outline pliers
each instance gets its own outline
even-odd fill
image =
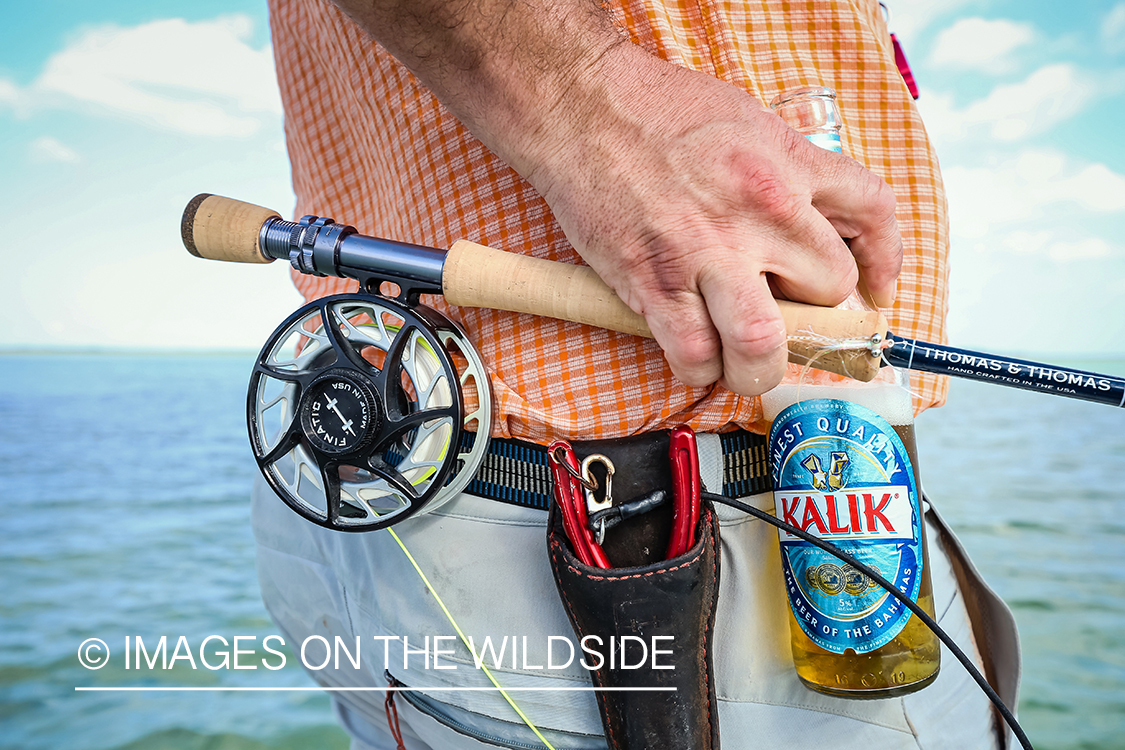
[[[561,513],[564,529],[576,555],[584,564],[605,569],[612,567],[599,542],[598,537],[590,525],[587,504],[593,500],[581,477],[589,473],[586,463],[580,465],[571,445],[562,439],[548,445],[548,462],[552,472],[554,499]],[[670,431],[669,454],[673,488],[673,524],[665,556],[667,560],[682,555],[692,548],[695,542],[695,529],[699,521],[701,500],[701,484],[697,446],[694,431],[685,425],[681,425]]]
[[[695,542],[695,529],[700,517],[701,497],[701,483],[697,445],[694,431],[686,425],[679,425],[670,432],[669,455],[673,487],[673,524],[665,559],[671,559],[685,553],[693,547]]]

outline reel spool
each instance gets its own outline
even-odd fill
[[[323,527],[346,531],[367,531],[385,528],[418,513],[433,510],[459,493],[472,479],[486,454],[492,415],[491,394],[485,366],[461,329],[435,310],[369,294],[344,294],[319,299],[300,308],[275,330],[257,358],[247,394],[247,417],[250,440],[258,466],[271,487],[287,505],[306,519]]]

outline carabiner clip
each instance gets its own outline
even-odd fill
[[[584,480],[583,485],[585,489],[586,507],[589,514],[612,507],[612,479],[615,472],[615,466],[609,458],[600,454],[593,454],[586,457],[581,464],[581,472]],[[594,492],[599,485],[590,468],[593,463],[601,463],[605,468],[606,474],[604,495],[602,500],[597,500]]]
[[[553,478],[553,495],[561,513],[564,529],[576,556],[584,564],[605,569],[612,567],[589,527],[586,494],[589,490],[582,478],[578,461],[570,444],[559,439],[548,446],[548,462]]]
[[[609,509],[613,506],[612,497],[612,480],[615,469],[614,465],[608,457],[600,454],[592,454],[584,459],[581,466],[587,513],[592,516],[600,511]],[[603,464],[606,472],[605,489],[602,501],[597,500],[594,492],[598,487],[597,479],[590,470],[590,466],[595,462]],[[593,522],[593,531],[598,545],[603,544],[606,530],[604,516]]]

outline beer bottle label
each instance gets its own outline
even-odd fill
[[[819,399],[798,402],[778,415],[771,428],[769,447],[774,483],[775,513],[779,518],[842,549],[876,570],[916,602],[922,574],[921,531],[917,491],[912,464],[900,438],[883,418],[866,407],[843,400]],[[789,601],[797,623],[813,642],[830,652],[843,653],[847,648],[861,654],[879,648],[898,636],[912,613],[876,583],[840,559],[779,528],[782,564]]]

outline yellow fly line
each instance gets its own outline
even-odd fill
[[[462,643],[473,653],[467,638],[433,586],[414,558],[392,527],[387,530],[402,550],[441,609],[455,630]],[[548,750],[556,750],[553,746],[514,701],[510,695],[499,683],[482,659],[480,663],[480,668],[520,718],[532,731]]]
[[[477,658],[467,638],[440,596],[397,533],[391,527],[387,530],[403,552],[431,594],[465,646]],[[555,750],[555,748],[515,702],[509,693],[504,689],[484,662],[480,659],[480,668],[520,718],[525,723],[548,750]],[[418,339],[421,346],[436,360],[436,356],[425,339]],[[385,324],[388,331],[398,334],[400,327],[392,324]],[[430,470],[411,484],[417,484],[426,479],[433,471],[432,466]],[[447,434],[443,452],[449,450],[449,438]]]

